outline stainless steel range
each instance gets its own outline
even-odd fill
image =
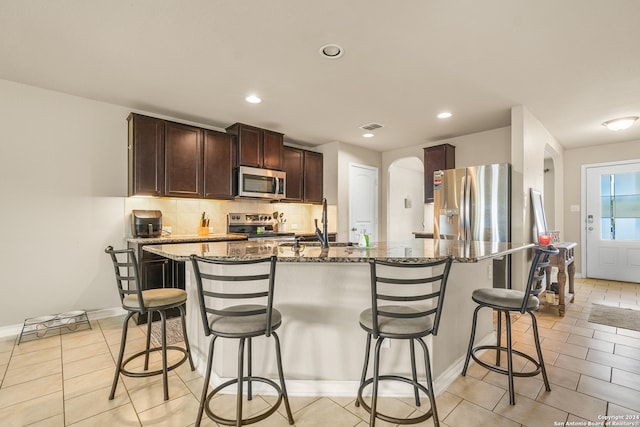
[[[295,241],[295,233],[291,232],[278,232],[274,231],[274,226],[275,220],[270,214],[248,213],[229,213],[227,220],[228,225],[227,230],[230,233],[239,233],[248,235],[249,240],[266,240],[291,241]]]

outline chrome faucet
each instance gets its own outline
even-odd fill
[[[322,207],[322,222],[323,230],[321,231],[318,227],[318,219],[315,219],[315,233],[317,237],[320,242],[323,249],[329,248],[329,243],[327,221],[327,203],[326,198],[323,198]]]

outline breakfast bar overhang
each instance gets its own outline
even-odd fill
[[[453,256],[455,260],[449,276],[440,328],[437,336],[425,340],[430,349],[436,394],[445,389],[460,373],[468,342],[474,306],[471,296],[473,289],[492,286],[491,259],[531,248],[534,244],[426,239],[417,239],[395,242],[377,242],[370,249],[336,243],[326,250],[313,243],[296,247],[291,243],[260,241],[247,241],[153,245],[144,246],[144,250],[173,260],[186,262],[187,328],[195,365],[200,373],[204,373],[209,342],[202,329],[195,282],[189,256],[193,254],[209,258],[238,259],[277,256],[274,305],[283,315],[282,325],[278,332],[282,342],[282,358],[289,395],[311,395],[356,396],[364,354],[366,335],[359,326],[359,313],[371,305],[369,259],[374,258],[406,262],[418,262]],[[217,384],[235,376],[237,367],[237,344],[232,339],[217,343],[214,358],[212,382]],[[410,357],[408,345],[392,340],[381,356],[381,371],[405,375],[410,374]],[[259,337],[253,344],[257,356],[253,362],[253,371],[269,378],[277,378],[272,346]],[[494,333],[491,311],[480,312],[477,329],[477,342],[492,340]],[[381,389],[381,394],[393,395],[404,394],[401,390]]]

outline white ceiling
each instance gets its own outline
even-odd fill
[[[626,131],[614,133],[601,126],[602,121],[621,116],[640,115],[640,1],[636,0],[383,0],[226,0],[0,0],[0,78],[112,103],[139,110],[223,128],[238,121],[286,133],[285,140],[310,145],[341,141],[384,151],[510,125],[510,107],[524,104],[565,148],[640,140],[640,122]],[[329,42],[343,46],[345,55],[335,61],[320,57],[318,49]],[[363,139],[360,126],[373,122],[385,125],[370,139]],[[247,104],[243,98],[251,92],[260,95],[264,101],[258,105]],[[438,120],[435,115],[446,109],[455,115],[447,120]]]

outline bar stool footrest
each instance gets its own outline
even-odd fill
[[[250,381],[255,382],[260,382],[268,385],[275,389],[278,394],[278,399],[269,409],[262,413],[253,417],[241,420],[241,425],[246,425],[255,423],[265,419],[277,411],[283,399],[283,393],[281,388],[278,384],[271,380],[266,378],[253,376],[249,377],[242,377],[242,383]],[[208,417],[217,423],[224,425],[235,426],[237,425],[237,420],[223,418],[215,414],[210,408],[210,402],[215,395],[223,389],[233,384],[237,384],[239,379],[235,378],[221,384],[209,393],[206,399],[204,407],[205,412]]]
[[[507,348],[503,346],[491,345],[484,345],[482,346],[474,347],[471,352],[471,356],[476,363],[485,368],[494,372],[505,375],[509,375],[508,370],[499,366],[485,362],[477,357],[475,353],[482,350],[504,351],[507,354]],[[534,364],[535,368],[534,370],[523,372],[514,372],[511,374],[515,377],[532,377],[538,375],[541,371],[541,366],[539,362],[531,356],[520,351],[512,349],[512,354],[519,356]]]
[[[420,416],[412,418],[396,418],[376,411],[375,418],[394,424],[415,424],[423,422],[432,417],[432,409],[429,409],[427,412]],[[426,387],[419,383],[414,382],[413,380],[408,378],[394,375],[383,375],[378,377],[378,381],[390,380],[395,381],[400,381],[417,387],[428,396],[429,391]],[[373,378],[366,379],[358,390],[357,401],[370,415],[371,412],[371,407],[367,405],[362,396],[363,389],[373,383]]]
[[[163,368],[152,371],[136,372],[125,369],[126,365],[137,358],[145,355],[148,351],[144,350],[129,357],[123,362],[119,372],[123,375],[130,377],[148,377],[161,374],[163,373]],[[178,346],[167,346],[166,349],[180,351],[184,356],[178,361],[167,367],[167,372],[175,369],[184,363],[188,358],[188,353],[186,349]],[[162,347],[149,348],[149,353],[162,350]]]

